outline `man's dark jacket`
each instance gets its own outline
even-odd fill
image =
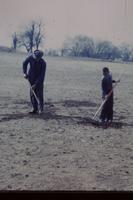
[[[39,60],[36,60],[32,55],[27,58],[26,59],[23,63],[23,73],[28,75],[28,80],[29,80],[31,85],[34,85],[34,83],[37,87],[43,85],[44,80],[45,76],[46,68],[46,61],[45,63],[44,59],[40,58]],[[27,67],[29,63],[30,67],[27,73]]]

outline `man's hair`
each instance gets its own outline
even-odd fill
[[[34,51],[34,54],[37,59],[39,59],[43,56],[43,52],[37,49],[37,50]]]
[[[109,69],[106,67],[103,68],[103,73],[109,73]]]

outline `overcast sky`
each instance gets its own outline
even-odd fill
[[[44,48],[60,48],[62,44],[66,37],[78,35],[79,34],[86,35],[95,39],[99,39],[112,41],[115,44],[119,44],[124,42],[133,44],[133,0],[0,0],[0,45],[4,45],[8,46],[11,45],[11,34],[16,31],[20,30],[24,24],[27,24],[30,20],[41,19],[45,25],[45,36],[46,36]]]

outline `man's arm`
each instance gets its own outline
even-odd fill
[[[25,78],[28,78],[27,71],[27,67],[30,61],[30,57],[26,58],[26,59],[23,63],[23,73]]]

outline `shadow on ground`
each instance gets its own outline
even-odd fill
[[[26,113],[12,113],[2,114],[0,120],[0,122],[4,122],[13,120],[17,120],[25,118],[30,118],[46,120],[51,120],[53,119],[58,120],[62,120],[67,122],[68,123],[76,123],[80,125],[91,126],[89,125],[96,127],[106,128],[110,127],[115,128],[121,128],[124,126],[133,126],[133,123],[125,123],[117,121],[118,122],[113,122],[107,127],[108,126],[103,126],[100,122],[96,121],[95,121],[91,118],[87,117],[73,116],[68,116],[60,115],[56,114],[56,104],[61,104],[65,107],[78,107],[82,106],[91,107],[96,106],[96,104],[88,101],[82,101],[66,100],[68,101],[52,102],[46,102],[45,105],[45,110],[43,114],[39,115],[33,115]],[[16,101],[13,103],[18,104],[28,104],[30,103],[23,100],[21,101]]]

